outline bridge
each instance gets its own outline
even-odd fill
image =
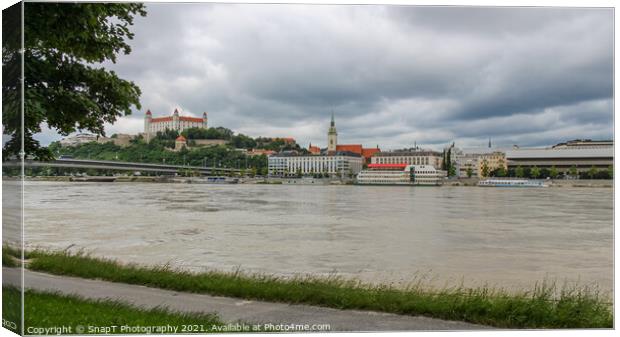
[[[203,175],[209,175],[215,172],[227,173],[240,171],[240,169],[216,167],[200,166],[174,165],[115,161],[95,160],[71,159],[64,158],[51,161],[24,160],[25,167],[55,167],[72,168],[95,169],[123,170],[130,171],[153,172],[163,174],[173,174],[188,170],[195,171]],[[17,167],[21,164],[19,161],[4,162],[3,165]]]

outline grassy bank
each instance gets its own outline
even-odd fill
[[[155,327],[166,325],[177,328],[177,333],[200,333],[217,331],[217,327],[222,327],[223,323],[213,314],[193,314],[173,312],[163,308],[147,310],[131,306],[121,302],[105,300],[89,300],[74,296],[69,296],[28,290],[25,294],[25,331],[27,335],[40,334],[51,335],[58,334],[54,327],[66,327],[61,334],[94,334],[117,333],[129,334],[136,333],[147,333],[150,328],[152,333],[158,332]],[[15,323],[13,332],[20,331],[19,311],[14,309],[20,307],[20,292],[17,288],[9,287],[3,287],[3,305],[4,319]],[[187,325],[198,325],[198,331],[188,331]]]
[[[307,276],[285,279],[272,276],[219,272],[192,273],[173,269],[167,266],[149,267],[121,264],[112,260],[95,258],[85,254],[71,254],[63,252],[32,251],[27,254],[30,259],[28,269],[56,274],[126,283],[173,290],[278,302],[299,303],[345,309],[371,310],[398,314],[417,315],[510,328],[611,328],[613,323],[611,307],[594,292],[584,289],[557,290],[554,285],[537,286],[531,291],[518,294],[510,294],[504,291],[486,288],[471,289],[451,288],[433,291],[417,286],[399,289],[383,285],[373,285],[335,277],[323,278]]]

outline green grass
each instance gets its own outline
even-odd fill
[[[147,267],[136,265],[124,265],[113,260],[96,258],[83,253],[72,254],[64,252],[32,251],[27,254],[32,258],[27,268],[48,273],[142,285],[172,290],[268,301],[316,305],[342,309],[369,310],[408,315],[421,315],[437,318],[470,322],[504,328],[611,328],[613,324],[613,315],[607,298],[601,298],[598,293],[587,288],[558,289],[554,284],[538,284],[530,291],[515,294],[501,290],[482,287],[473,289],[455,287],[436,290],[430,290],[417,284],[404,289],[381,285],[366,284],[359,281],[333,277],[324,278],[308,276],[301,276],[287,279],[259,274],[230,273],[215,271],[196,273],[173,269],[168,266]]]
[[[167,325],[179,328],[176,333],[199,333],[212,332],[214,327],[220,327],[224,324],[213,314],[181,313],[168,310],[164,308],[144,309],[132,306],[121,302],[106,300],[88,300],[79,297],[27,290],[25,294],[25,334],[41,334],[52,335],[57,333],[51,330],[46,331],[43,329],[62,326],[69,327],[61,334],[86,334],[121,333],[125,334],[136,333],[144,334],[146,330],[129,330],[121,331],[121,326],[136,327],[149,327]],[[16,322],[17,327],[14,332],[18,332],[20,328],[19,311],[20,299],[20,291],[13,287],[3,287],[3,305],[4,319]],[[197,331],[181,331],[183,326],[193,325],[198,327]],[[116,330],[111,330],[113,326],[117,326]],[[83,330],[79,330],[78,326],[81,326]]]
[[[14,255],[10,254],[8,250],[5,250],[3,247],[2,254],[2,266],[7,267],[18,267],[19,265],[17,261],[15,259]]]

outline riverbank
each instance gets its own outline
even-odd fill
[[[245,184],[293,185],[302,185],[331,186],[336,185],[349,186],[354,185],[350,182],[343,183],[338,180],[322,179],[313,179],[291,178],[284,179],[278,178],[240,178],[238,183]],[[201,183],[200,178],[161,176],[119,176],[115,177],[105,177],[111,182],[120,182],[125,183],[129,182],[156,183]],[[554,179],[550,180],[546,180],[550,187],[556,188],[588,187],[593,188],[613,188],[613,180],[595,179],[578,179],[574,180],[564,179]],[[78,179],[71,176],[37,176],[33,177],[27,176],[26,181],[45,181],[68,182],[83,182],[87,181],[98,182],[104,177],[82,177]],[[443,186],[477,187],[478,178],[466,178],[462,179],[451,179],[444,181]],[[17,180],[16,178],[6,177],[2,179],[13,180]]]
[[[54,274],[132,284],[192,293],[199,293],[255,300],[324,306],[339,309],[367,310],[406,315],[420,315],[435,318],[467,322],[505,328],[612,328],[613,316],[608,300],[587,288],[560,289],[554,284],[538,284],[528,291],[510,294],[503,290],[483,287],[470,289],[460,288],[431,289],[418,284],[411,284],[404,288],[396,288],[390,285],[377,285],[365,283],[358,280],[335,277],[318,277],[307,275],[287,279],[261,274],[248,274],[238,271],[231,273],[213,271],[194,273],[172,268],[166,265],[152,267],[122,264],[117,261],[93,257],[85,254],[47,251],[31,251],[26,253],[27,269]],[[3,247],[3,256],[19,256],[17,251]]]

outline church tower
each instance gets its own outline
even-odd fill
[[[337,147],[337,133],[335,125],[334,113],[332,111],[332,114],[330,126],[328,133],[328,152],[335,152]]]

